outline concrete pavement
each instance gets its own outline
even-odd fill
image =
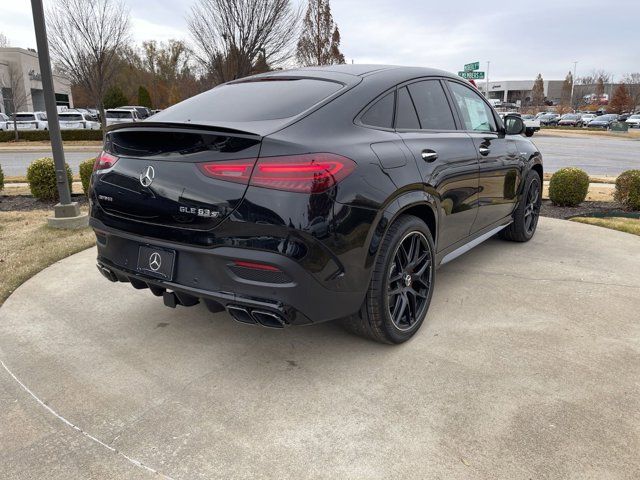
[[[202,307],[169,309],[148,292],[105,281],[94,268],[95,250],[85,251],[48,268],[17,289],[0,311],[0,386],[0,461],[3,479],[159,478],[152,470],[173,479],[253,478],[270,479],[530,479],[637,479],[640,473],[640,239],[631,235],[570,222],[542,218],[537,236],[526,245],[493,239],[439,270],[433,303],[423,328],[410,343],[394,347],[380,345],[349,335],[334,323],[276,331],[234,323],[226,314],[211,315]]]

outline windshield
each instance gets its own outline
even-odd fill
[[[81,114],[60,114],[59,119],[60,117],[60,121],[67,122],[74,122],[83,121],[83,118]]]
[[[571,114],[567,114],[562,117],[563,120],[576,120],[580,118],[578,115]]]
[[[33,121],[35,120],[35,116],[32,114],[17,114],[16,116],[16,120],[19,121]]]
[[[628,118],[631,119],[640,119],[640,115],[632,115]]]
[[[297,115],[343,88],[341,83],[312,79],[271,79],[269,80],[251,81],[223,85],[187,100],[156,115],[159,121],[171,121],[189,119],[194,122],[204,122],[208,123],[220,121],[236,122],[272,120],[287,118]]]
[[[106,118],[117,119],[131,119],[133,114],[129,111],[107,111],[106,114]]]

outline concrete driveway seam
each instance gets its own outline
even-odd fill
[[[170,477],[119,450],[107,444],[62,416],[44,402],[16,376],[7,366],[1,358],[0,364],[13,380],[41,406],[63,423],[80,433],[87,438],[110,451],[122,457],[136,467],[145,470],[166,480],[175,480]]]

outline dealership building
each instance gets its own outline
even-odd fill
[[[9,115],[13,113],[11,99],[15,89],[17,93],[16,99],[24,100],[15,107],[20,111],[44,111],[45,107],[43,89],[37,52],[31,49],[27,50],[20,48],[0,48],[0,111]],[[70,80],[65,77],[54,74],[53,79],[57,105],[61,107],[73,108]]]
[[[488,82],[488,98],[491,100],[498,100],[502,103],[510,103],[518,105],[527,104],[532,101],[533,93],[533,87],[536,80],[511,80],[507,81],[500,81]],[[543,80],[545,98],[555,104],[560,102],[564,80]],[[487,83],[479,79],[476,83],[479,90],[486,96]]]

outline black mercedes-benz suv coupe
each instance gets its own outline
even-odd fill
[[[521,118],[507,117],[504,122],[473,86],[456,76],[434,69],[387,66],[344,65],[272,72],[229,82],[175,105],[142,122],[111,127],[106,134],[103,154],[96,160],[90,188],[90,221],[97,238],[99,272],[112,281],[130,282],[135,289],[147,288],[169,307],[190,306],[202,302],[213,312],[226,310],[235,320],[272,327],[308,324],[341,319],[350,330],[383,343],[401,343],[414,335],[425,319],[434,288],[437,268],[497,233],[507,240],[526,242],[535,234],[541,202],[542,160],[538,149],[522,135],[524,128]]]

